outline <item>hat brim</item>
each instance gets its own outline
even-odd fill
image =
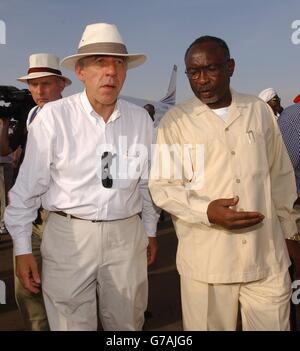
[[[75,70],[75,66],[77,61],[82,58],[90,56],[98,55],[105,56],[109,56],[126,57],[127,59],[127,68],[130,69],[137,67],[145,62],[147,58],[146,55],[142,54],[126,54],[106,53],[92,52],[90,53],[85,53],[73,55],[69,56],[65,58],[60,62],[60,66],[70,70]]]
[[[64,79],[65,81],[66,86],[68,86],[72,84],[72,81],[68,78],[64,76],[52,73],[46,72],[34,72],[24,76],[23,76],[17,79],[19,81],[24,83],[28,83],[28,80],[45,77],[48,76],[56,76]]]

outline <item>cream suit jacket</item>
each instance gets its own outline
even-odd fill
[[[285,239],[297,232],[293,204],[297,197],[294,172],[275,119],[268,105],[256,97],[237,93],[232,90],[233,101],[229,108],[229,117],[226,123],[196,97],[169,110],[161,121],[158,133],[156,150],[149,185],[154,202],[160,207],[171,213],[179,242],[177,254],[177,266],[179,273],[193,279],[211,283],[228,283],[253,281],[288,268],[290,264]],[[230,198],[237,195],[240,199],[235,209],[243,211],[260,211],[265,217],[263,222],[254,226],[238,230],[226,230],[219,226],[210,224],[206,214],[208,205],[213,199]],[[182,170],[182,178],[178,176]]]

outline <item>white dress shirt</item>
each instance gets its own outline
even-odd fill
[[[145,110],[124,100],[118,100],[115,109],[107,123],[93,109],[85,92],[49,103],[44,106],[28,129],[28,137],[25,156],[15,185],[10,192],[10,203],[5,212],[5,222],[14,242],[15,256],[31,252],[31,242],[32,222],[36,217],[36,212],[40,205],[50,211],[62,211],[83,219],[96,220],[112,220],[126,218],[141,212],[144,226],[148,236],[155,236],[158,214],[152,202],[148,188],[148,175],[150,164],[150,152],[153,129],[153,123]],[[101,176],[101,157],[104,151],[109,151],[113,154],[110,172],[113,176],[113,188],[103,188]],[[135,176],[127,176],[135,170]],[[148,153],[144,152],[145,147]]]

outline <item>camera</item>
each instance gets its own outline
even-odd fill
[[[3,102],[0,106],[0,118],[4,118],[13,119],[19,121],[24,120],[26,121],[28,114],[31,108],[35,106],[35,103],[28,89],[23,89],[21,90],[13,86],[0,86],[0,102]],[[5,105],[10,104],[7,106]]]

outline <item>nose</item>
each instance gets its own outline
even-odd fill
[[[198,73],[200,74],[198,80],[201,85],[206,85],[209,81],[209,77],[206,70],[204,69],[200,69],[202,70]]]
[[[39,96],[43,95],[43,87],[39,84],[38,84],[36,89],[37,93]]]
[[[115,61],[113,59],[109,61],[106,68],[106,74],[108,75],[115,76],[117,74],[117,70]]]

